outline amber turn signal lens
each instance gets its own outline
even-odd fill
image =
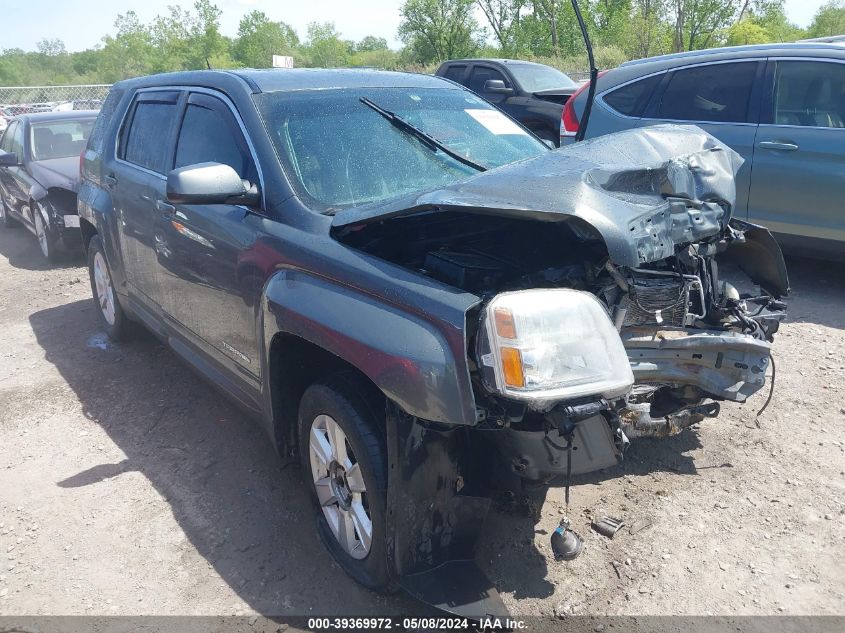
[[[513,340],[516,339],[516,330],[515,323],[512,312],[508,309],[500,308],[494,309],[494,315],[496,331],[499,337],[505,338]]]
[[[503,375],[506,385],[510,387],[524,387],[524,378],[521,354],[518,349],[507,347],[501,347],[500,351]]]

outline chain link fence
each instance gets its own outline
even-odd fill
[[[10,114],[15,115],[30,112],[66,110],[99,109],[107,95],[110,87],[109,83],[92,85],[42,86],[10,87],[0,87],[0,106]]]

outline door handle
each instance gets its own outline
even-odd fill
[[[162,200],[157,200],[155,204],[157,210],[165,214],[173,214],[175,211],[175,206]]]
[[[760,149],[767,149],[781,151],[795,151],[799,149],[799,145],[789,142],[782,142],[764,141],[757,144]]]

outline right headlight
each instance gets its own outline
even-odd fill
[[[483,378],[489,388],[514,399],[534,401],[571,399],[589,396],[618,397],[629,391],[634,381],[627,354],[620,338],[601,302],[591,293],[568,289],[536,289],[503,293],[493,298],[485,307],[478,339],[478,359]]]

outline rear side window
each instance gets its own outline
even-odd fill
[[[845,64],[829,62],[805,61],[777,61],[774,94],[774,123],[780,125],[837,128],[845,128]]]
[[[125,91],[121,89],[112,89],[109,93],[101,108],[88,140],[87,149],[94,151],[98,154],[102,154],[106,130]]]
[[[739,63],[712,64],[674,71],[664,93],[656,117],[664,119],[712,122],[747,122],[748,107],[757,67],[757,62],[743,62]]]
[[[132,118],[124,138],[122,158],[126,161],[159,173],[167,172],[168,144],[169,133],[177,113],[177,105],[175,100],[150,100],[146,96],[136,101]]]
[[[463,81],[466,69],[466,65],[450,65],[446,70],[443,77],[459,83],[463,83]]]
[[[654,91],[663,75],[661,74],[645,78],[625,85],[610,92],[603,97],[604,103],[620,114],[632,117],[641,117]]]

